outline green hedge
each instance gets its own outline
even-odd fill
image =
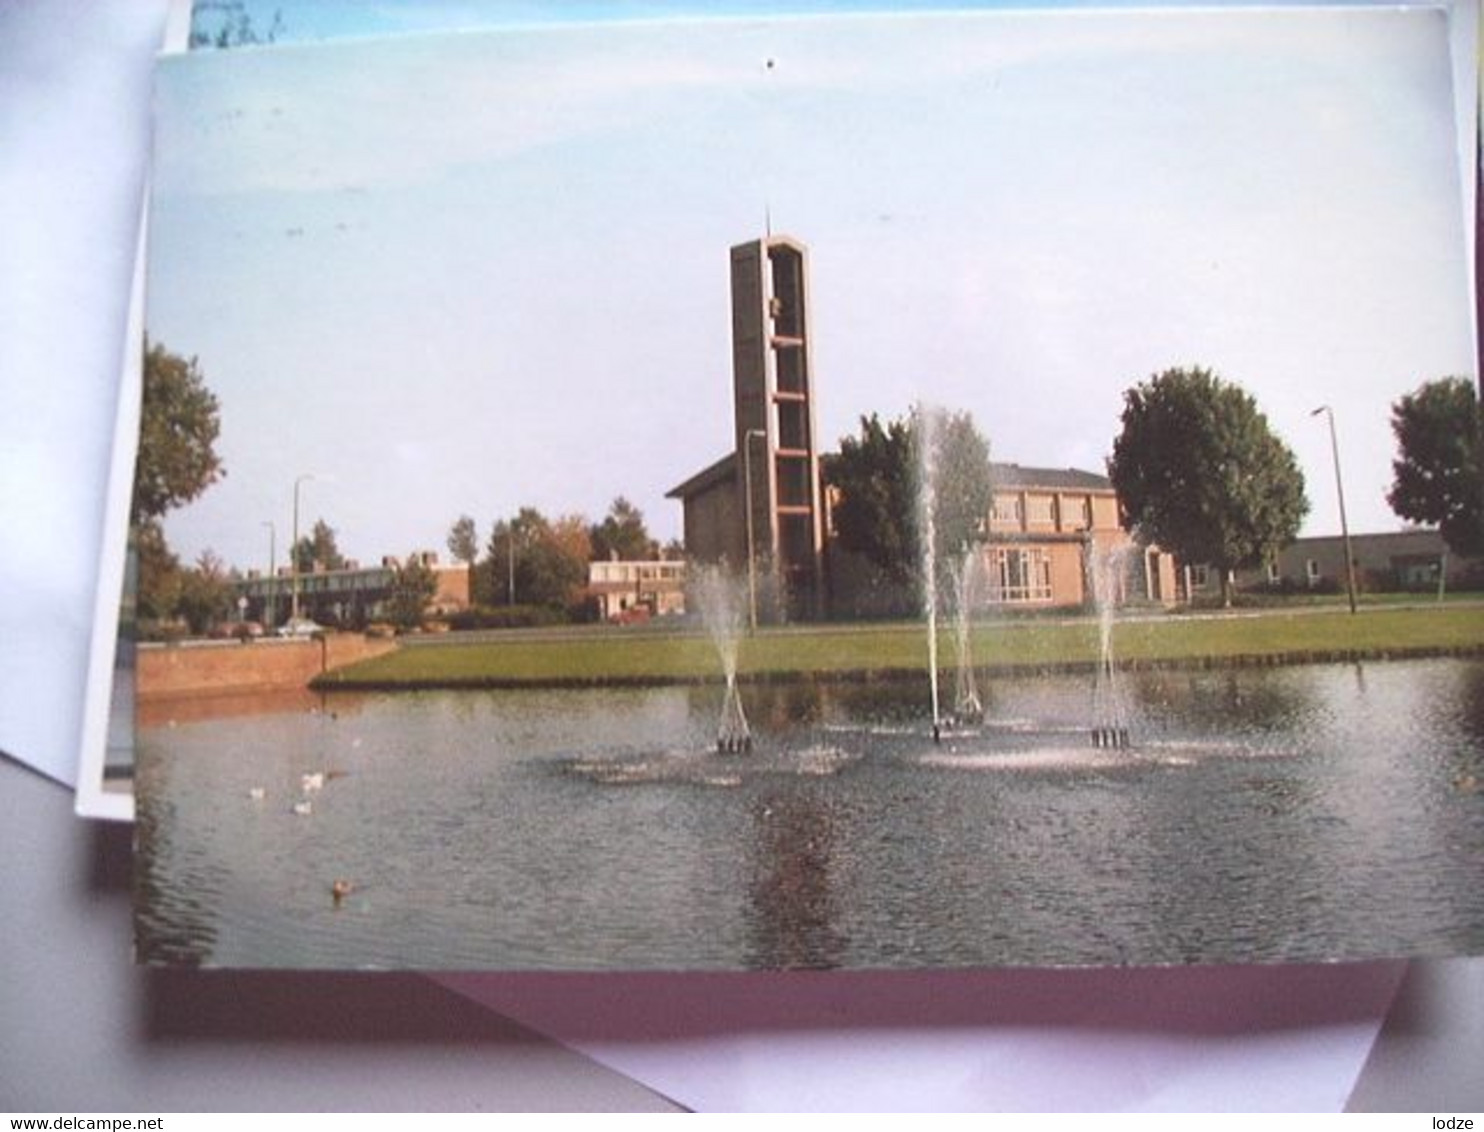
[[[478,605],[451,615],[448,620],[452,630],[503,629],[541,627],[568,623],[569,618],[566,610],[544,605],[517,605],[495,606]]]

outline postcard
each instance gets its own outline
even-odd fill
[[[441,35],[173,56],[160,65],[138,476],[135,481],[137,946],[141,961],[211,966],[599,970],[959,967],[1292,961],[1479,952],[1484,613],[1468,509],[1413,490],[1431,451],[1417,436],[1477,388],[1444,13],[1357,11],[987,13],[699,21]]]

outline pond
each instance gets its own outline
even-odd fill
[[[1088,739],[1090,681],[1072,678],[998,680],[984,690],[985,722],[930,738],[921,687],[886,683],[743,688],[756,745],[747,755],[714,751],[720,688],[338,695],[154,713],[139,722],[136,941],[142,962],[261,967],[552,969],[719,969],[1181,963],[1477,953],[1484,939],[1484,663],[1446,660],[1124,676],[1121,691],[1130,747],[1097,750]]]

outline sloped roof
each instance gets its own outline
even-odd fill
[[[729,453],[667,492],[665,497],[684,500],[734,477],[735,454]]]
[[[1065,491],[1096,491],[1111,492],[1113,488],[1111,482],[1106,476],[1073,468],[1049,468],[1029,467],[1011,463],[992,463],[991,468],[991,479],[995,490],[1012,488],[1025,489],[1036,488]]]
[[[1040,489],[1062,491],[1094,491],[1109,492],[1113,490],[1111,482],[1106,476],[1074,468],[1044,468],[997,462],[991,464],[991,476],[994,489]],[[689,498],[735,476],[735,455],[729,453],[667,492],[667,498],[682,499]],[[822,455],[828,479],[829,466],[836,456],[835,452]]]

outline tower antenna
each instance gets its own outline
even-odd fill
[[[771,239],[771,215],[770,206],[765,202],[765,236]]]

